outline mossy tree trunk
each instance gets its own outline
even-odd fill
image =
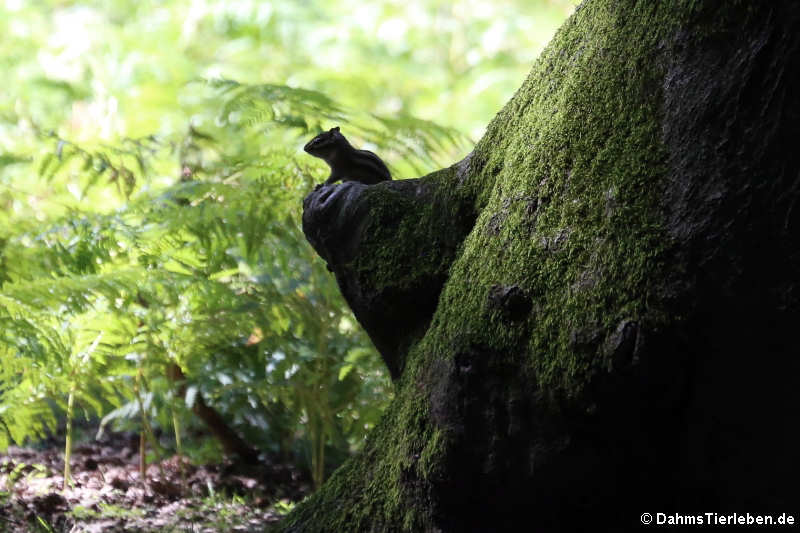
[[[363,449],[282,523],[285,531],[595,531],[636,529],[642,512],[793,512],[799,499],[797,422],[800,409],[800,346],[795,335],[800,319],[800,15],[793,2],[587,0],[560,30],[519,91],[491,123],[485,136],[464,161],[423,178],[368,186],[352,182],[318,189],[305,200],[304,229],[312,244],[328,262],[353,310],[380,350],[397,384],[396,398]]]

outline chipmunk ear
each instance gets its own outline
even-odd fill
[[[334,132],[339,132],[340,128],[338,126],[333,128],[329,131]]]

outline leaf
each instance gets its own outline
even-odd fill
[[[53,153],[46,153],[42,158],[39,165],[37,172],[39,176],[44,177],[51,165],[55,161],[55,157]]]
[[[348,364],[341,366],[338,376],[338,381],[342,381],[351,373],[354,368],[355,367],[351,364]]]
[[[26,163],[28,163],[33,159],[29,156],[10,153],[2,153],[0,156],[0,168],[12,165]]]

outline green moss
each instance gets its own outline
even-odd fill
[[[441,185],[451,182],[457,171],[451,167],[429,175],[419,180],[418,187],[426,192],[426,201],[417,201],[413,198],[385,187],[375,187],[370,190],[370,212],[364,232],[365,238],[361,248],[371,250],[370,254],[361,254],[354,259],[354,264],[346,266],[359,273],[359,278],[364,285],[380,290],[387,287],[403,289],[414,285],[416,279],[442,276],[446,274],[464,235],[471,229],[474,218],[475,208],[470,201],[464,201],[465,192]],[[441,228],[449,228],[446,233]]]
[[[418,351],[428,359],[432,353],[452,358],[451,339],[469,336],[469,341],[500,351],[523,352],[531,375],[544,390],[569,396],[579,393],[593,373],[608,366],[598,350],[601,340],[625,318],[649,322],[661,320],[656,282],[664,279],[661,258],[668,241],[660,226],[658,194],[665,156],[660,140],[661,72],[653,52],[671,24],[662,3],[641,3],[631,12],[628,7],[589,2],[570,20],[542,56],[523,87],[490,126],[486,136],[476,148],[476,158],[483,162],[481,181],[491,190],[485,207],[454,265],[434,322]],[[517,285],[534,299],[534,311],[525,325],[508,325],[500,320],[485,322],[487,290],[494,284]]]

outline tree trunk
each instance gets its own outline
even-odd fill
[[[622,531],[639,527],[641,513],[792,513],[799,501],[796,421],[800,418],[800,352],[795,334],[800,316],[800,12],[793,2],[587,0],[560,30],[519,91],[491,123],[485,136],[463,162],[417,180],[322,187],[305,199],[304,231],[318,252],[327,260],[348,302],[382,354],[396,382],[396,397],[361,453],[342,466],[323,487],[285,519],[284,531]]]

